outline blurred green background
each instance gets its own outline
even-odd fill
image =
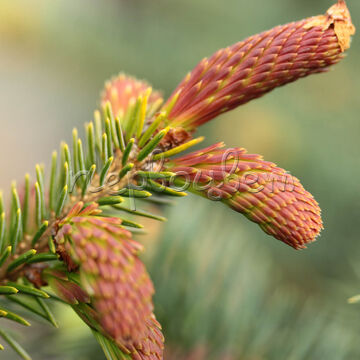
[[[312,360],[360,359],[360,306],[347,304],[347,299],[360,291],[360,249],[358,228],[360,211],[360,133],[359,68],[360,52],[359,37],[355,36],[347,58],[328,73],[311,77],[290,85],[214,120],[200,130],[207,135],[206,145],[223,140],[230,146],[242,146],[291,171],[316,198],[322,207],[325,229],[318,241],[305,251],[297,252],[263,234],[257,226],[220,205],[189,197],[176,207],[164,210],[170,218],[164,229],[149,223],[149,235],[142,240],[147,246],[146,260],[157,288],[156,303],[157,314],[163,325],[169,351],[167,359],[182,359],[192,352],[191,359]],[[199,60],[220,48],[279,24],[322,13],[333,4],[331,0],[284,0],[258,1],[236,0],[107,0],[102,2],[93,0],[34,0],[30,2],[0,0],[0,188],[7,190],[12,179],[18,180],[38,162],[49,163],[51,151],[64,139],[70,141],[72,126],[81,129],[98,105],[99,94],[105,80],[120,71],[146,79],[167,96],[183,77]],[[43,326],[23,333],[23,339],[36,359],[104,359],[87,329],[64,308],[56,309],[62,328],[54,332]],[[360,24],[360,1],[348,0],[354,24]],[[0,353],[0,359],[13,359],[14,353]]]

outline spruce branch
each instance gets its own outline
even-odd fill
[[[308,75],[321,72],[341,60],[355,30],[344,1],[338,1],[326,14],[275,28],[215,53],[212,57],[203,60],[181,83],[164,105],[161,95],[145,82],[121,74],[107,82],[101,97],[101,109],[94,112],[94,119],[85,125],[85,140],[80,139],[78,129],[73,129],[71,146],[62,142],[58,153],[53,151],[49,175],[45,173],[44,166],[36,164],[34,180],[27,174],[23,185],[11,184],[10,205],[6,207],[0,191],[0,295],[58,326],[46,299],[53,298],[67,303],[93,331],[108,359],[162,360],[164,336],[153,312],[153,285],[138,255],[142,248],[132,237],[132,233],[141,233],[143,227],[140,222],[123,217],[123,213],[164,221],[163,217],[137,208],[137,202],[165,204],[173,197],[186,196],[188,191],[225,203],[259,225],[268,234],[297,249],[304,248],[316,239],[322,228],[319,204],[302,186],[297,178],[291,178],[292,188],[288,187],[287,172],[258,155],[248,154],[244,148],[224,149],[224,143],[219,143],[173,159],[202,142],[204,137],[193,138],[193,132],[202,124],[221,114],[279,87]],[[28,326],[28,321],[12,311],[1,307],[0,316]],[[7,332],[0,330],[0,334],[25,360],[30,358]],[[49,296],[42,288],[49,284],[55,294]]]

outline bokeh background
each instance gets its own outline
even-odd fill
[[[149,223],[149,234],[140,240],[148,246],[145,258],[157,288],[156,301],[157,314],[164,327],[168,349],[167,359],[323,360],[360,359],[360,305],[347,305],[347,299],[360,291],[360,164],[359,37],[355,36],[347,58],[328,73],[301,80],[216,119],[200,130],[207,135],[206,145],[223,140],[230,146],[242,146],[291,171],[316,198],[322,207],[325,229],[317,243],[305,251],[297,252],[263,234],[257,226],[218,204],[199,200],[191,196],[179,202],[178,206],[163,209],[170,219],[165,226]],[[322,13],[332,4],[332,0],[273,0],[269,1],[227,0],[105,0],[33,0],[29,2],[0,0],[0,188],[7,191],[13,179],[19,180],[39,162],[48,165],[51,152],[63,139],[70,141],[72,126],[83,130],[83,123],[89,120],[98,104],[99,94],[105,80],[120,71],[144,78],[167,95],[197,62],[220,48],[279,24]],[[55,308],[62,328],[54,331],[40,323],[31,331],[23,332],[21,340],[35,359],[104,359],[103,355],[87,329],[64,307]],[[348,0],[355,25],[360,23],[360,1]],[[0,359],[14,359],[11,351],[0,354]]]

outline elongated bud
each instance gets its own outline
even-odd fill
[[[193,131],[200,125],[225,112],[235,108],[267,93],[275,88],[286,84],[311,74],[322,72],[342,59],[342,54],[350,45],[350,40],[355,31],[345,1],[340,0],[337,4],[330,8],[326,14],[281,26],[254,36],[227,48],[220,50],[208,59],[203,59],[188,76],[184,79],[164,106],[169,113],[169,124],[174,127],[179,126],[189,131]]]
[[[177,183],[187,183],[191,186],[189,190],[212,200],[221,201],[225,203],[234,210],[243,214],[249,219],[259,224],[262,229],[267,233],[297,249],[305,248],[307,244],[313,242],[319,234],[322,228],[321,211],[313,196],[304,189],[297,178],[292,176],[271,162],[264,161],[260,155],[247,154],[246,150],[241,148],[224,149],[221,143],[177,159],[167,165],[167,169],[177,174]]]
[[[156,321],[155,317],[153,317],[147,321],[147,326],[148,330],[144,337],[140,340],[135,342],[131,348],[129,349],[133,360],[163,360],[164,342],[164,338],[162,333],[160,324]]]
[[[138,257],[138,253],[142,249],[141,245],[131,239],[131,233],[121,227],[121,219],[100,217],[97,207],[94,203],[82,211],[83,204],[79,203],[71,210],[68,217],[59,224],[60,229],[56,237],[57,244],[64,244],[65,251],[70,258],[70,266],[72,261],[79,266],[81,285],[89,296],[95,312],[92,316],[102,329],[103,334],[115,341],[121,349],[126,349],[132,354],[154,352],[148,349],[147,344],[152,348],[160,349],[163,343],[158,334],[159,330],[155,325],[152,298],[154,291],[153,285],[146,271],[145,267]],[[151,357],[141,357],[138,359],[151,359]],[[62,256],[64,261],[68,261],[66,256]],[[55,285],[59,287],[59,280]]]
[[[162,98],[161,93],[154,91],[152,93],[150,85],[143,81],[138,80],[132,77],[121,74],[118,76],[113,78],[105,83],[105,88],[101,97],[101,105],[105,106],[106,102],[109,101],[115,116],[125,115],[129,108],[130,104],[134,104],[139,97],[140,96],[145,96],[147,92],[151,93],[148,100],[148,105],[149,109],[157,104],[161,106]]]

